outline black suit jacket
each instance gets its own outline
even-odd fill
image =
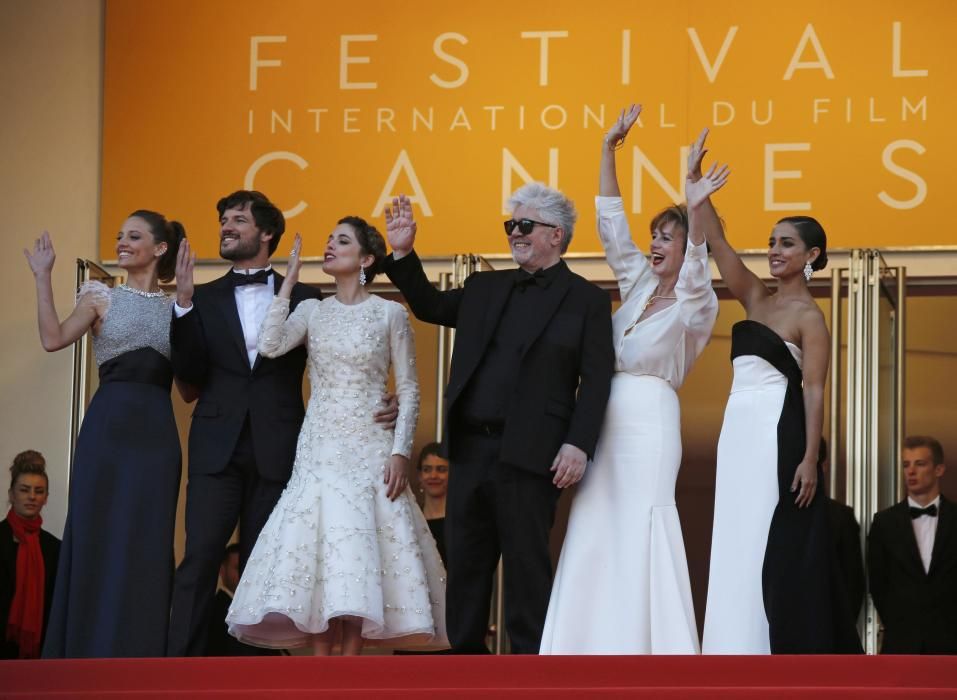
[[[592,456],[600,432],[614,367],[610,295],[568,269],[562,260],[561,269],[545,292],[540,314],[528,333],[516,382],[509,395],[500,455],[502,461],[536,473],[547,474],[562,443],[573,444]],[[391,255],[386,262],[385,271],[406,298],[415,316],[424,321],[457,329],[446,395],[446,448],[451,459],[456,460],[456,436],[461,427],[456,417],[456,404],[484,356],[514,284],[515,270],[473,273],[462,288],[440,292],[429,281],[415,252],[396,261]]]
[[[6,630],[10,608],[15,591],[16,575],[16,561],[19,544],[14,542],[12,529],[5,517],[0,523],[0,658],[18,658],[19,651],[16,643],[6,641]],[[60,540],[48,532],[40,529],[40,543],[44,564],[44,616],[43,625],[44,637],[52,603],[53,590],[56,578],[60,545]]]
[[[233,286],[225,276],[196,288],[191,311],[179,318],[173,317],[171,328],[172,363],[177,377],[199,388],[200,394],[194,410],[189,437],[189,474],[213,474],[222,471],[229,462],[247,415],[250,422],[257,466],[261,476],[272,481],[286,481],[291,473],[297,439],[303,419],[302,382],[307,352],[302,346],[276,359],[259,357],[250,368]],[[290,309],[308,298],[321,298],[320,290],[298,283],[292,291]],[[274,291],[282,285],[283,277],[274,271]]]
[[[871,594],[884,626],[882,653],[912,654],[931,653],[957,654],[957,506],[942,496],[929,571],[925,573],[913,529],[907,499],[876,514],[869,534],[868,567]]]

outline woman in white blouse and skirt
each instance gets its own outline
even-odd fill
[[[675,485],[681,458],[680,411],[676,391],[708,341],[719,309],[711,284],[704,229],[722,225],[706,196],[723,185],[728,173],[699,173],[705,131],[692,149],[689,159],[690,226],[686,209],[675,204],[661,212],[651,221],[650,262],[631,238],[616,176],[615,152],[638,117],[641,106],[633,106],[619,118],[602,141],[600,192],[596,200],[599,235],[620,289],[622,304],[613,319],[616,368],[599,445],[572,504],[566,537],[553,586],[541,647],[542,654],[697,654],[699,647],[682,533],[675,503]],[[702,201],[691,201],[692,181],[701,180]]]

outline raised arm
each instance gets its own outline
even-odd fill
[[[258,351],[263,357],[274,358],[285,354],[304,343],[308,332],[308,317],[320,302],[315,299],[308,299],[299,303],[293,313],[289,314],[290,299],[276,295],[268,309],[259,333]]]
[[[707,132],[705,128],[690,150],[688,165],[689,174],[686,188],[689,222],[688,238],[685,256],[675,290],[679,300],[681,317],[684,324],[695,336],[701,350],[709,337],[717,314],[717,299],[712,288],[706,240],[722,234],[722,224],[711,201],[711,196],[727,182],[730,172],[726,166],[719,169],[712,167],[706,176],[700,172],[701,160],[705,151],[703,147]]]
[[[703,146],[708,133],[707,127],[701,133],[695,143],[690,147],[688,159],[688,176],[686,184],[686,196],[689,219],[689,242],[696,246],[723,236],[723,226],[711,200],[711,196],[725,185],[730,175],[730,171],[727,165],[718,168],[715,163],[705,176],[701,171],[702,159],[707,151]]]
[[[599,195],[596,199],[597,225],[599,236],[605,252],[607,262],[611,268],[619,285],[622,301],[627,301],[633,291],[641,286],[641,281],[651,276],[651,268],[645,256],[633,241],[621,198],[616,169],[616,151],[622,144],[630,129],[636,122],[641,110],[640,105],[633,105],[627,110],[623,110],[602,141],[600,167]]]
[[[692,208],[700,209],[696,225],[689,234],[692,240],[699,236],[704,235],[721,276],[733,295],[748,310],[757,299],[770,294],[761,280],[746,267],[725,237],[725,232],[710,201],[710,194],[723,186],[729,174],[727,166],[719,167],[714,163],[705,175],[701,175],[701,163],[707,151],[703,146],[709,130],[704,129],[690,149],[688,159],[688,175],[686,185],[686,195],[690,214]]]
[[[49,233],[44,231],[40,238],[36,239],[33,250],[24,249],[24,254],[35,277],[37,300],[39,334],[43,349],[51,353],[70,345],[83,336],[105,313],[105,305],[102,295],[90,292],[79,294],[76,305],[72,313],[61,323],[55,308],[52,284],[52,270],[55,260],[55,252]]]
[[[190,402],[198,397],[199,389],[205,385],[209,364],[205,333],[199,311],[193,308],[195,253],[191,250],[187,239],[183,239],[179,247],[175,272],[176,280],[176,299],[173,309],[170,332],[171,359],[179,390],[185,401]]]
[[[402,293],[417,318],[426,322],[451,327],[456,327],[459,306],[464,293],[462,289],[443,291],[437,290],[424,272],[421,262],[413,249],[417,226],[414,219],[410,200],[403,194],[393,200],[393,206],[385,208],[387,238],[394,252],[386,259],[384,267],[386,274]]]
[[[796,503],[803,508],[810,504],[816,490],[818,477],[817,460],[823,425],[824,403],[824,389],[830,357],[830,338],[821,312],[816,307],[802,314],[800,325],[803,360],[803,396],[805,416],[806,447],[804,456],[796,470],[792,485],[792,491],[796,492]]]
[[[603,138],[600,166],[599,196],[616,197],[621,196],[617,175],[615,153],[622,146],[629,131],[636,122],[641,112],[641,105],[633,104],[627,110],[623,109],[618,118]]]
[[[694,244],[689,236],[685,255],[675,288],[675,294],[678,299],[680,319],[695,342],[696,354],[701,352],[709,339],[718,313],[718,300],[713,290],[707,250],[704,243]]]
[[[287,271],[277,296],[287,300],[291,299],[292,290],[298,282],[300,272],[302,265],[301,253],[302,249],[302,241],[301,234],[297,232],[294,238],[294,243],[288,258]]]
[[[291,292],[297,282],[302,264],[301,259],[302,240],[298,231],[295,236],[293,248],[289,255],[287,273],[279,291],[268,309],[259,333],[258,346],[259,354],[270,359],[286,354],[294,348],[304,344],[308,331],[308,322],[309,316],[319,302],[313,298],[300,302],[290,316],[289,312]]]

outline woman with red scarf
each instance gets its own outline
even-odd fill
[[[0,658],[39,658],[51,602],[61,541],[42,528],[41,510],[48,499],[48,478],[45,471],[45,460],[39,452],[28,450],[17,455],[11,467],[11,484],[9,492],[11,507],[5,519],[0,522]]]

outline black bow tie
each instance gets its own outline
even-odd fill
[[[912,506],[908,508],[912,519],[916,519],[925,515],[935,517],[938,515],[938,508],[936,504],[933,504],[924,508],[920,508]]]
[[[267,284],[269,277],[272,273],[272,269],[264,269],[251,274],[246,274],[238,272],[234,270],[229,273],[228,278],[235,287],[251,284]]]
[[[519,269],[515,281],[515,286],[519,288],[523,288],[530,285],[535,284],[542,288],[547,288],[549,281],[545,274],[543,269],[539,269],[534,273],[529,273],[525,270]]]

